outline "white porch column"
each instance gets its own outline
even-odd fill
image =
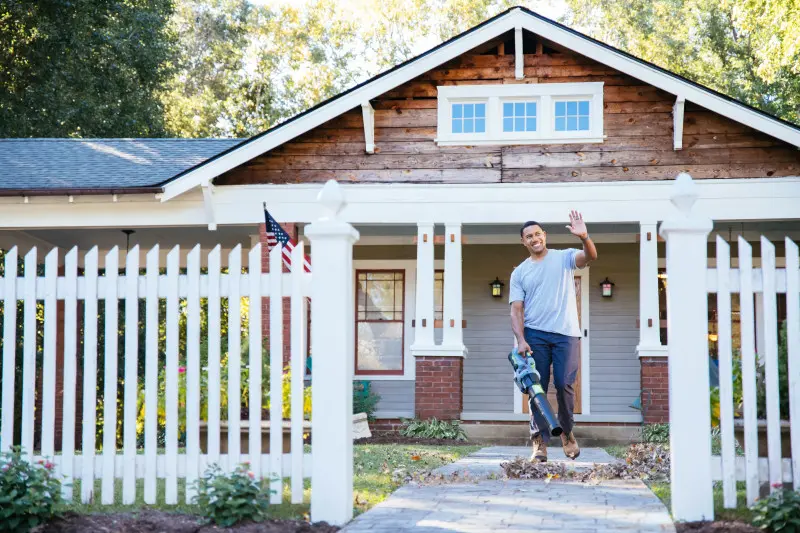
[[[418,224],[417,249],[416,307],[415,312],[415,338],[411,350],[414,355],[428,355],[428,351],[434,346],[434,224],[430,222],[422,222]]]
[[[461,223],[447,223],[445,227],[445,255],[444,278],[443,307],[443,331],[442,350],[454,351],[453,355],[463,355],[464,351],[462,320],[463,315],[462,280],[462,256]]]
[[[314,371],[312,375],[312,400],[314,407],[312,419],[312,435],[322,436],[324,444],[312,448],[312,476],[311,517],[314,522],[323,521],[340,526],[348,522],[353,514],[352,396],[355,344],[355,315],[353,263],[353,243],[358,240],[359,234],[351,225],[338,219],[338,214],[345,204],[341,189],[335,181],[329,180],[318,197],[326,214],[306,228],[306,233],[312,244],[314,267],[311,284],[312,322],[314,326],[311,330],[312,354],[323,354],[314,358]]]
[[[712,491],[709,391],[709,366],[707,332],[707,239],[713,224],[707,217],[691,211],[697,197],[696,187],[688,174],[680,173],[676,181],[671,199],[678,212],[664,221],[660,232],[666,238],[667,271],[669,278],[667,297],[669,345],[669,407],[672,501],[672,513],[675,520],[691,521],[712,520],[714,515]]]
[[[642,221],[640,225],[640,256],[639,323],[640,339],[637,348],[638,357],[667,357],[666,347],[661,344],[660,337],[660,327],[658,281],[657,222],[653,221]]]

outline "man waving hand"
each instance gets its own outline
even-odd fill
[[[548,388],[552,366],[558,406],[559,422],[564,431],[561,437],[565,454],[573,460],[579,456],[580,450],[573,434],[574,388],[579,363],[580,333],[573,276],[574,269],[583,269],[589,262],[597,259],[597,251],[580,213],[573,211],[569,214],[570,224],[566,226],[572,234],[581,240],[582,249],[571,248],[560,250],[546,248],[546,233],[539,222],[526,221],[520,230],[521,242],[530,254],[512,273],[510,280],[511,323],[520,353],[532,353],[545,393]],[[530,430],[533,452],[530,460],[545,462],[547,458],[547,446],[550,437],[548,432],[539,429],[548,427],[529,399],[531,417]]]

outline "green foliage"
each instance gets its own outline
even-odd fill
[[[273,491],[263,487],[262,483],[255,479],[253,472],[248,471],[245,465],[240,465],[230,474],[224,473],[217,465],[213,465],[196,483],[197,493],[193,501],[200,507],[204,517],[218,526],[223,527],[229,527],[244,520],[260,521],[266,519],[269,503],[269,498]]]
[[[434,417],[424,421],[417,419],[409,420],[403,419],[401,427],[399,431],[401,435],[409,437],[427,438],[434,439],[448,439],[462,441],[467,440],[466,435],[458,420],[448,421],[439,421]]]
[[[44,0],[38,1],[8,0],[0,3],[0,94],[0,137],[159,137],[165,134],[162,108],[157,93],[170,75],[174,51],[174,37],[167,27],[173,8],[173,0],[128,0],[124,1],[90,0]]]
[[[800,492],[782,489],[771,494],[765,498],[758,500],[752,508],[753,512],[752,524],[771,533],[800,533]]]
[[[642,442],[656,444],[669,445],[669,424],[665,423],[660,424],[644,424],[641,429]]]
[[[366,413],[369,421],[374,420],[373,415],[378,402],[380,401],[381,397],[371,389],[369,381],[362,381],[360,382],[354,382],[353,409],[353,414]]]
[[[40,461],[38,464],[32,464],[23,458],[19,447],[14,447],[11,453],[7,452],[0,454],[0,531],[25,532],[47,521],[57,514],[56,508],[61,504],[61,484],[53,473],[54,463]]]
[[[789,420],[788,344],[787,333],[787,322],[783,321],[779,330],[778,359],[779,399],[780,419]],[[733,395],[734,417],[741,417],[743,413],[742,361],[740,352],[736,351],[733,354]],[[757,418],[765,419],[767,414],[766,409],[766,381],[765,366],[757,364],[756,369]],[[713,426],[719,426],[720,408],[719,387],[712,387],[710,394],[712,421]]]
[[[703,0],[566,0],[569,8],[565,22],[593,37],[711,88],[789,121],[800,123],[800,14],[795,0],[721,0],[710,2]]]

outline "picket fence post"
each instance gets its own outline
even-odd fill
[[[354,368],[354,338],[355,316],[353,262],[352,258],[353,246],[360,234],[349,224],[337,218],[346,203],[340,187],[335,181],[329,180],[318,196],[324,215],[306,228],[306,234],[310,240],[314,269],[311,284],[312,325],[311,343],[314,365],[312,375],[312,473],[311,518],[313,522],[325,521],[333,525],[343,525],[353,517],[352,401],[352,384]]]
[[[671,458],[672,512],[675,521],[713,520],[713,510],[710,433],[709,372],[707,333],[707,239],[713,225],[711,220],[692,211],[697,195],[694,182],[688,174],[680,173],[677,178],[670,198],[678,211],[662,223],[659,234],[666,239],[667,297],[670,443]]]

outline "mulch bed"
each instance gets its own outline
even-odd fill
[[[329,533],[339,531],[339,527],[331,526],[326,523],[312,524],[297,520],[270,520],[258,523],[245,523],[229,528],[219,528],[215,526],[203,524],[198,517],[188,515],[151,510],[134,513],[122,513],[83,515],[72,513],[65,514],[62,518],[54,520],[42,527],[35,529],[34,533],[178,533]]]
[[[387,433],[385,434],[375,434],[371,437],[362,439],[355,440],[353,444],[401,444],[447,446],[470,445],[475,445],[475,443],[467,441],[458,441],[450,439],[431,439],[425,438],[407,437],[396,434]]]
[[[677,533],[763,533],[763,530],[754,527],[748,524],[742,522],[720,521],[714,522],[701,522],[675,523]]]

